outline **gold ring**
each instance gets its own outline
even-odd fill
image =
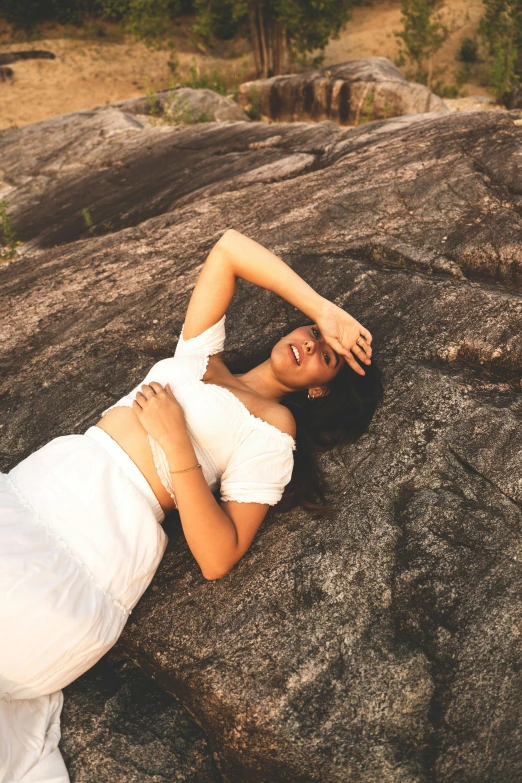
[[[356,344],[359,345],[360,345],[360,342],[358,342],[362,339],[364,339],[362,335],[357,339]]]

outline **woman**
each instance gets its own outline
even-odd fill
[[[277,256],[235,230],[227,230],[210,252],[193,292],[174,358],[159,361],[139,386],[103,414],[101,420],[84,434],[56,438],[0,478],[0,615],[3,637],[0,654],[0,783],[67,782],[68,777],[58,749],[62,688],[92,666],[117,641],[128,616],[150,582],[165,550],[166,538],[160,525],[166,512],[177,506],[186,539],[205,579],[224,577],[248,549],[270,505],[278,503],[291,479],[295,453],[295,472],[288,491],[305,507],[324,508],[324,486],[310,451],[355,438],[366,428],[382,393],[380,374],[371,361],[371,333],[347,313],[321,297]],[[241,374],[232,374],[222,360],[225,315],[239,277],[275,292],[315,322],[297,329],[276,343],[267,359]],[[220,483],[221,503],[213,496]]]

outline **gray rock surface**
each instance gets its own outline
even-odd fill
[[[386,398],[362,441],[321,456],[331,483],[334,517],[322,520],[299,510],[284,514],[272,509],[247,554],[225,579],[204,581],[175,519],[170,524],[168,550],[152,585],[133,614],[117,647],[190,711],[209,738],[222,779],[235,783],[507,783],[522,780],[522,447],[521,221],[520,113],[465,112],[411,116],[342,130],[332,123],[280,125],[227,123],[178,128],[144,128],[120,112],[74,115],[0,135],[1,164],[15,227],[28,242],[24,256],[0,270],[3,336],[0,390],[3,408],[1,459],[4,470],[54,436],[85,430],[105,407],[132,387],[158,359],[172,354],[191,290],[207,251],[231,225],[278,253],[323,294],[342,305],[373,332],[375,357],[385,372]],[[302,315],[272,295],[241,283],[227,318],[229,357],[274,342],[303,321]],[[73,222],[82,199],[108,216],[120,200],[131,217],[128,228],[89,238]]]
[[[175,89],[156,93],[153,96],[127,100],[112,104],[111,107],[132,114],[158,116],[172,122],[183,124],[191,124],[199,122],[244,120],[249,121],[247,114],[232,98],[220,94],[210,89],[194,89],[186,87],[179,87]]]
[[[64,690],[64,709],[62,715],[62,739],[60,747],[71,778],[71,783],[158,783],[167,780],[173,783],[192,781],[199,783],[219,783],[222,779],[216,769],[204,734],[180,704],[129,663],[111,654],[71,685]]]
[[[341,125],[358,125],[369,121],[428,112],[449,112],[448,108],[441,99],[423,85],[407,81],[391,61],[383,57],[371,57],[363,59],[350,61],[309,72],[279,76],[246,82],[239,86],[238,103],[246,109],[256,109],[263,119],[273,121],[332,120]]]

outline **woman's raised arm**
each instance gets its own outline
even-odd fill
[[[326,341],[339,353],[343,355],[357,373],[365,374],[351,352],[358,356],[364,363],[369,363],[371,355],[371,333],[347,313],[318,294],[279,257],[255,241],[233,229],[227,229],[209,253],[192,294],[186,316],[183,335],[185,339],[197,336],[218,321],[226,311],[234,294],[237,279],[241,278],[275,293],[300,310],[320,327]],[[356,341],[362,336],[366,344],[361,348]]]

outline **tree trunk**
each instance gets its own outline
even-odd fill
[[[288,50],[287,33],[279,21],[271,16],[271,8],[262,0],[249,0],[247,5],[250,30],[257,78],[268,78],[285,72],[285,54]]]
[[[259,29],[257,22],[257,4],[256,0],[250,0],[248,3],[248,16],[255,64],[256,72],[256,78],[262,77],[263,69],[263,60],[260,42]]]
[[[283,28],[281,32],[281,72],[286,74],[287,70],[287,47],[286,30]]]
[[[259,29],[262,57],[262,77],[267,78],[269,74],[269,58],[266,37],[264,7],[263,0],[257,5],[257,18]]]
[[[508,43],[507,49],[505,57],[505,70],[503,82],[503,97],[509,90],[511,80],[512,76],[512,65],[511,61],[512,57],[513,33],[513,30],[511,27]]]
[[[283,73],[282,60],[282,45],[283,41],[282,36],[282,27],[279,21],[277,19],[274,24],[274,53],[273,66],[274,76]]]
[[[291,50],[289,37],[287,32],[285,28],[283,35],[284,60],[285,68],[285,72],[292,69],[293,61],[292,50]]]

